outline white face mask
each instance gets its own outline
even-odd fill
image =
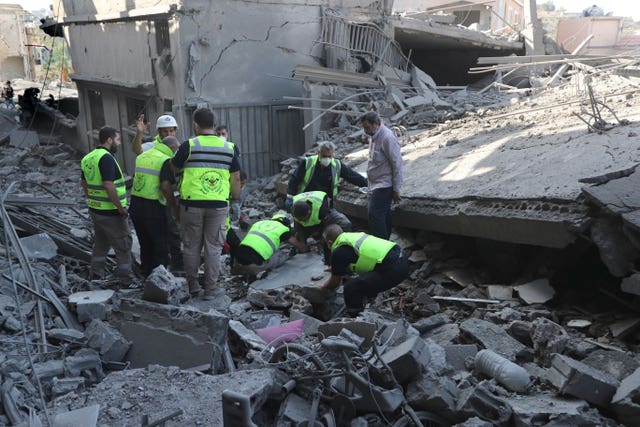
[[[326,167],[330,165],[332,161],[332,158],[330,157],[323,157],[319,159],[319,160],[321,164],[322,165]]]
[[[223,141],[227,141],[227,137],[225,136],[219,136],[219,139],[220,137]]]

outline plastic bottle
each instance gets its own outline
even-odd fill
[[[525,392],[531,380],[526,370],[520,366],[501,356],[490,350],[485,349],[478,352],[475,357],[475,366],[476,370],[486,375],[495,379],[500,384],[512,391],[519,392]]]

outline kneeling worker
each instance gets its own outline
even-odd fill
[[[252,225],[249,231],[239,244],[237,248],[232,248],[235,264],[233,270],[233,274],[238,274],[255,275],[260,272],[269,269],[274,268],[284,263],[288,257],[279,251],[281,244],[288,242],[300,249],[301,245],[293,236],[289,219],[284,214],[276,214],[271,219],[259,221]]]
[[[395,287],[408,276],[409,268],[408,260],[403,254],[401,249],[396,243],[369,235],[361,232],[343,232],[340,226],[334,224],[327,227],[324,232],[324,240],[332,247],[331,264],[331,276],[320,288],[326,290],[333,290],[339,286],[342,276],[349,275],[355,272],[359,276],[349,279],[344,286],[344,296],[347,313],[353,317],[364,309],[364,297],[373,298],[379,293]]]

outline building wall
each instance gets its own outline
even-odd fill
[[[27,48],[24,46],[27,42],[24,20],[25,11],[18,5],[0,5],[0,81],[17,78],[30,78],[28,55]]]
[[[558,23],[556,40],[565,51],[571,52],[591,34],[593,37],[581,53],[604,54],[614,53],[616,51],[615,47],[619,42],[622,32],[623,18],[617,17],[587,17],[583,18],[561,19]]]

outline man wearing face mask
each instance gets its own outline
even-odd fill
[[[367,171],[369,189],[371,192],[368,209],[369,230],[371,235],[388,240],[391,233],[391,202],[398,203],[400,199],[400,190],[403,182],[402,167],[402,157],[398,140],[392,131],[381,123],[380,117],[374,112],[368,112],[361,117],[360,122],[364,131],[369,137],[369,151]]]
[[[287,191],[287,199],[285,203],[285,208],[290,211],[293,203],[293,196],[304,192],[315,191],[322,191],[326,193],[329,199],[330,207],[333,207],[333,200],[338,192],[339,178],[343,178],[352,184],[361,187],[367,186],[367,179],[339,160],[334,158],[335,145],[331,141],[326,141],[319,144],[317,155],[311,156],[304,159],[297,168],[290,178]]]
[[[131,251],[132,239],[127,219],[128,215],[124,175],[114,155],[121,143],[120,136],[116,129],[106,126],[101,128],[98,135],[99,141],[98,146],[81,160],[81,184],[87,198],[89,211],[94,227],[94,238],[90,269],[92,278],[101,278],[105,275],[106,260],[109,249],[113,247],[116,257],[117,264],[116,275],[124,287],[135,288],[140,287],[132,271]]]

